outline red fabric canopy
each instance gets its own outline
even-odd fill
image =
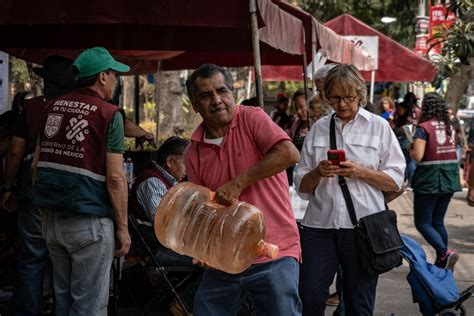
[[[113,50],[110,51],[114,58],[130,66],[132,70],[127,74],[146,74],[157,73],[159,60],[167,59],[181,54],[184,52],[176,51],[135,51]],[[60,55],[74,60],[81,50],[77,49],[39,49],[11,48],[6,48],[5,52],[22,59],[41,65],[46,57],[52,55]]]
[[[301,19],[305,28],[305,34],[306,52],[309,63],[312,59],[312,43],[316,42],[317,46],[317,50],[320,50],[326,54],[329,60],[338,63],[346,63],[353,64],[359,69],[368,70],[372,70],[374,66],[373,60],[361,49],[356,47],[349,41],[336,34],[334,31],[324,26],[320,23],[309,13],[281,0],[271,0],[275,3],[282,9]]]
[[[258,9],[262,18],[266,25],[259,29],[261,61],[262,64],[283,65],[293,65],[302,63],[302,56],[304,52],[304,29],[302,21],[298,18],[287,12],[281,9],[275,4],[270,1],[264,0],[257,0]],[[253,65],[253,52],[250,43],[237,48],[227,47],[227,42],[222,45],[230,49],[222,50],[214,50],[210,49],[206,46],[203,51],[188,51],[176,57],[163,62],[163,70],[189,69],[195,68],[201,64],[206,63],[213,63],[229,67],[237,67]],[[224,41],[233,41],[236,39],[224,39]],[[247,30],[250,36],[250,29]]]
[[[262,65],[262,76],[263,80],[268,81],[303,81],[304,77],[303,66],[280,66]]]
[[[305,30],[305,39],[307,59],[308,64],[312,58],[312,43],[316,41],[317,49],[325,54],[331,62],[354,64],[359,70],[372,70],[374,66],[374,61],[362,49],[354,47],[351,42],[338,35],[332,30],[322,25],[309,13],[281,0],[272,0],[272,2],[277,4],[281,9],[299,18],[303,23]],[[298,59],[295,63],[291,62],[270,63],[262,59],[262,64],[267,65],[262,67],[262,76],[264,80],[272,80],[276,81],[291,80],[301,81],[304,75],[302,65],[302,60]],[[286,65],[284,66],[269,66],[271,65]],[[291,65],[299,65],[297,66],[289,66]]]
[[[436,73],[436,69],[433,63],[417,54],[350,15],[344,14],[333,19],[323,24],[341,35],[379,36],[378,69],[375,73],[375,81],[380,82],[399,82],[432,81]],[[362,73],[367,81],[370,81],[370,72],[364,70]]]
[[[236,0],[223,1],[217,0],[134,0],[109,0],[55,1],[43,2],[35,0],[2,0],[0,6],[0,49],[27,60],[37,62],[44,56],[52,53],[74,57],[80,49],[96,46],[103,46],[113,51],[118,58],[129,63],[138,72],[156,71],[157,60],[181,54],[184,50],[188,53],[195,52],[199,56],[206,54],[206,60],[224,65],[252,65],[252,53],[249,5],[248,1]],[[303,39],[303,27],[301,21],[281,9],[269,0],[257,0],[258,10],[260,40],[268,45],[262,45],[262,53],[268,60],[294,59],[293,54],[302,54],[304,48]],[[192,58],[184,58],[187,65],[176,63],[174,69],[191,68],[197,67],[199,63]]]

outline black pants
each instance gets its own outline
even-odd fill
[[[303,262],[300,270],[300,294],[303,304],[303,315],[324,316],[325,302],[329,294],[329,290],[340,263],[342,268],[345,315],[350,316],[355,315],[359,316],[372,315],[375,303],[376,288],[378,277],[368,277],[360,273],[355,235],[353,229],[318,229],[306,227],[301,227],[301,236]]]

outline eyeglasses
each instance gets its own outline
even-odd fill
[[[355,101],[357,97],[358,96],[343,96],[345,97],[337,96],[329,96],[329,102],[332,104],[339,104],[341,100],[343,100],[347,103],[351,103]]]

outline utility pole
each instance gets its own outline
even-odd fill
[[[418,16],[426,16],[426,1],[424,0],[419,0],[419,3]]]

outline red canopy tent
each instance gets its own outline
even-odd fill
[[[344,14],[333,19],[323,24],[341,35],[379,36],[378,68],[375,72],[375,81],[380,82],[399,82],[432,81],[436,73],[436,69],[433,63],[379,32],[349,14]],[[364,70],[362,73],[367,81],[370,81],[370,72]]]
[[[220,0],[202,0],[198,2],[191,0],[157,1],[143,0],[129,1],[125,0],[107,1],[84,0],[77,2],[54,1],[45,3],[33,0],[18,1],[12,0],[0,1],[0,49],[15,56],[34,62],[39,62],[52,53],[73,57],[82,49],[99,45],[110,49],[117,58],[130,64],[135,72],[153,72],[157,70],[158,61],[180,55],[194,68],[202,61],[198,58],[185,58],[188,52],[211,57],[216,56],[221,59],[206,58],[206,62],[215,62],[234,67],[253,64],[249,6],[248,1],[226,1],[224,11]],[[293,62],[304,52],[303,27],[301,21],[282,10],[269,0],[257,0],[262,60],[273,62]],[[223,58],[227,53],[228,59]],[[213,55],[206,55],[212,51]],[[181,64],[179,68],[186,68]]]

